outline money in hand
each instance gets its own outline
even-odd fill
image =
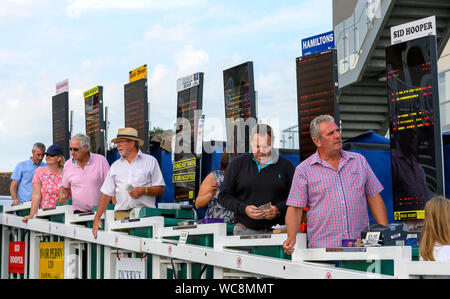
[[[270,209],[271,206],[271,202],[269,202],[265,204],[258,207],[259,210],[265,210]]]

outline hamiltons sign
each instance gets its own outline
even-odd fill
[[[325,33],[310,37],[302,40],[302,54],[303,56],[308,55],[319,52],[325,51],[329,49],[333,49],[335,47],[334,38],[334,31],[330,31]]]

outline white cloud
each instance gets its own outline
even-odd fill
[[[175,55],[175,61],[177,65],[178,73],[181,76],[190,75],[188,74],[199,72],[201,68],[207,65],[209,59],[209,55],[206,51],[202,50],[197,50],[191,45],[186,45],[182,51]]]
[[[0,8],[0,17],[2,18],[29,17],[39,14],[40,10],[48,4],[54,2],[53,4],[60,2],[60,0],[56,1],[57,0],[41,0],[37,1],[33,0],[2,0]]]
[[[192,28],[187,24],[181,24],[176,26],[170,27],[165,27],[158,24],[153,26],[150,30],[145,33],[145,39],[151,40],[164,41],[183,41],[190,40],[192,36]]]
[[[135,0],[68,0],[69,4],[66,9],[66,13],[69,18],[79,18],[82,11],[99,10],[124,9],[146,9],[152,11],[162,11],[179,8],[194,7],[198,6],[205,2],[205,0],[172,0],[168,1],[150,0],[147,1]]]
[[[13,65],[16,67],[19,65],[29,64],[33,62],[36,57],[37,53],[36,51],[28,50],[23,51],[17,50],[10,50],[0,49],[0,65],[4,64],[8,64]]]
[[[51,96],[46,96],[52,92],[45,88],[38,90],[33,86],[21,83],[13,82],[7,82],[0,90],[0,98],[3,104],[0,110],[0,133],[2,141],[10,146],[0,147],[0,156],[9,158],[1,160],[0,167],[0,171],[12,171],[17,163],[29,157],[33,142],[41,141],[47,144],[51,141],[51,123],[52,119],[51,110]],[[14,151],[10,150],[12,145],[14,145]]]

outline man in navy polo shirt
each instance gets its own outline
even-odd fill
[[[273,136],[271,127],[264,124],[258,124],[252,129],[250,138],[251,152],[240,155],[231,161],[225,173],[225,177],[219,193],[219,203],[227,209],[234,212],[236,221],[234,228],[234,235],[239,235],[261,233],[271,231],[271,227],[277,224],[283,224],[287,207],[286,203],[295,169],[292,163],[287,159],[278,155],[278,151],[273,150]]]
[[[13,200],[12,205],[14,205],[29,201],[31,201],[32,189],[33,191],[32,182],[33,177],[36,169],[41,166],[46,166],[45,162],[42,162],[46,148],[43,143],[38,142],[33,145],[31,158],[22,162],[18,163],[11,177],[12,181],[10,187],[10,193]]]

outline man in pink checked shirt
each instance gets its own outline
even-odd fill
[[[359,154],[342,150],[342,141],[339,129],[331,115],[322,115],[315,118],[310,125],[311,138],[317,147],[317,152],[296,167],[287,204],[286,222],[288,237],[283,244],[284,251],[288,254],[293,253],[303,211],[303,207],[308,207],[308,226],[307,231],[309,248],[341,247],[343,239],[355,239],[360,238],[360,233],[369,223],[367,204],[371,210],[373,217],[378,224],[387,225],[388,221],[385,206],[380,194],[383,188],[364,157]]]

